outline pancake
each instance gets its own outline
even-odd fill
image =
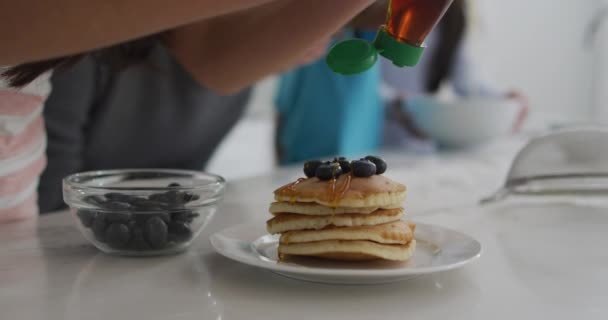
[[[395,205],[382,207],[329,207],[310,202],[307,203],[303,202],[297,202],[293,203],[289,202],[273,202],[270,206],[269,212],[274,215],[285,213],[292,213],[306,215],[330,215],[353,214],[368,214],[376,211],[380,209],[392,209],[401,208],[401,203]]]
[[[413,230],[415,225],[411,222],[399,221],[379,225],[350,227],[330,227],[320,230],[299,230],[289,231],[281,235],[280,240],[280,244],[287,244],[313,242],[332,240],[361,240],[372,241],[381,244],[408,244],[414,237]]]
[[[403,209],[399,208],[397,209],[383,210],[381,209],[369,214],[347,214],[335,215],[315,216],[290,213],[282,213],[267,221],[267,229],[269,233],[273,234],[286,232],[292,230],[319,230],[329,226],[342,227],[369,226],[389,223],[400,220],[403,216]]]
[[[313,256],[322,258],[338,260],[348,260],[355,261],[381,259],[396,261],[406,261],[414,254],[416,246],[416,240],[412,240],[408,244],[402,245],[393,245],[381,244],[370,241],[353,241],[327,240],[329,241],[310,242],[306,243],[280,244],[278,248],[279,254],[288,255]]]
[[[405,200],[406,187],[382,175],[376,175],[366,178],[354,177],[350,174],[345,174],[335,180],[323,181],[316,178],[301,179],[280,188],[275,191],[275,200],[282,202],[293,202],[316,203],[330,207],[353,207],[357,208],[382,207],[394,207],[401,204]]]

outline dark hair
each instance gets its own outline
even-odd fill
[[[120,70],[138,62],[145,60],[159,39],[159,35],[153,35],[129,42],[89,52],[40,61],[21,64],[10,68],[1,73],[1,77],[5,78],[10,86],[18,88],[26,85],[34,80],[41,75],[48,71],[60,71],[73,65],[87,55],[91,55],[114,70]]]
[[[432,58],[432,61],[426,84],[426,89],[430,92],[437,92],[443,81],[449,77],[453,67],[455,58],[466,29],[466,16],[464,0],[455,0],[442,19],[438,28],[438,47],[436,52]]]

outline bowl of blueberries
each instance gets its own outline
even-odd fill
[[[103,252],[120,255],[143,256],[172,254],[185,251],[217,211],[218,204],[222,200],[226,182],[222,177],[206,173],[186,170],[152,169],[113,170],[78,173],[65,178],[63,182],[63,196],[78,227],[86,239]]]

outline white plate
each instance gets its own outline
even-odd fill
[[[407,262],[373,261],[369,262],[341,262],[302,257],[290,258],[286,261],[279,262],[277,256],[278,237],[267,234],[264,223],[252,223],[229,228],[214,234],[210,238],[211,243],[218,253],[230,259],[246,264],[269,270],[278,274],[291,278],[307,281],[337,284],[370,284],[387,283],[414,278],[421,275],[450,270],[461,267],[479,257],[481,253],[481,245],[478,241],[467,235],[460,232],[434,225],[417,223],[416,231],[417,249],[413,257]]]

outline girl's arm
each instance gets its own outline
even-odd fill
[[[221,93],[233,93],[268,75],[283,71],[293,66],[301,59],[303,54],[322,39],[327,39],[356,15],[375,1],[372,0],[285,0],[275,2],[248,10],[220,17],[174,30],[168,37],[168,44],[181,64],[201,83]]]
[[[12,65],[73,54],[123,42],[147,35],[156,33],[187,24],[236,11],[250,8],[273,1],[282,2],[286,0],[93,0],[89,1],[77,0],[54,0],[50,1],[28,0],[0,0],[0,42],[3,46],[0,50],[0,66]]]

